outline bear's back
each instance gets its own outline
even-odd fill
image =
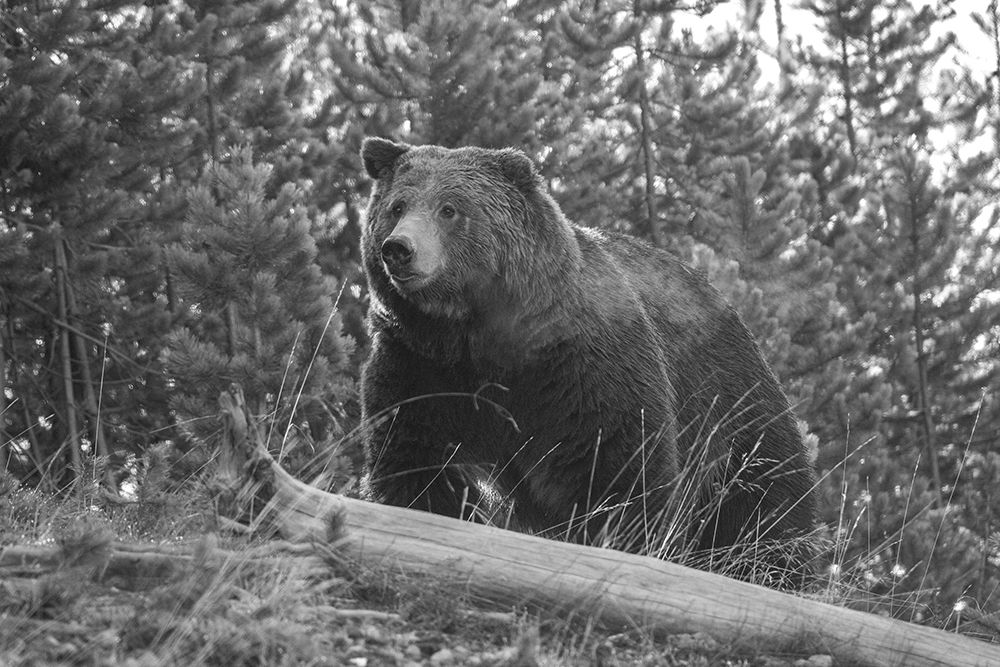
[[[682,449],[687,450],[712,432],[720,441],[715,444],[720,456],[732,443],[721,441],[745,435],[745,447],[751,447],[766,423],[769,430],[780,432],[780,440],[789,440],[788,454],[793,455],[800,440],[790,408],[759,348],[737,312],[708,281],[704,273],[689,266],[673,254],[626,235],[574,226],[586,268],[592,263],[616,262],[621,273],[607,284],[606,290],[620,295],[596,297],[599,301],[620,298],[623,290],[640,304],[664,355],[664,359],[678,404]]]

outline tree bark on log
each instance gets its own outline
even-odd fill
[[[337,539],[337,551],[367,566],[398,568],[404,572],[445,577],[482,598],[562,615],[586,615],[605,625],[670,633],[704,632],[725,643],[753,650],[779,650],[807,644],[813,651],[817,645],[840,661],[877,666],[973,666],[1000,665],[1000,647],[957,634],[826,604],[656,559],[593,547],[560,542],[409,509],[379,505],[322,491],[293,478],[271,458],[247,416],[240,391],[235,388],[219,397],[228,436],[223,446],[237,450],[221,455],[226,464],[241,460],[250,461],[243,469],[255,478],[256,493],[270,496],[255,520],[272,522],[286,539],[325,542]]]

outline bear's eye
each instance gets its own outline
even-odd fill
[[[456,209],[453,206],[445,204],[440,210],[440,214],[442,218],[447,219],[452,219],[457,213]]]
[[[390,212],[392,216],[398,218],[402,216],[405,210],[405,203],[401,200],[396,202],[390,207]]]

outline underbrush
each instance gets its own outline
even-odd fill
[[[57,499],[5,483],[0,513],[6,550],[0,562],[0,664],[189,665],[475,665],[512,667],[590,665],[793,665],[796,658],[781,659],[778,648],[762,655],[740,655],[725,645],[725,639],[698,635],[653,636],[641,628],[615,633],[596,625],[585,613],[569,611],[558,618],[541,616],[529,608],[505,608],[471,595],[463,584],[446,576],[419,577],[386,567],[362,567],[344,559],[335,545],[301,545],[207,532],[210,520],[191,520],[184,529],[175,518],[211,504],[195,492],[160,501],[138,501],[127,507],[100,497]]]
[[[697,666],[720,665],[831,665],[831,659],[820,651],[822,637],[803,636],[794,645],[762,647],[750,655],[726,644],[736,639],[703,635],[654,635],[640,626],[623,633],[600,627],[583,610],[568,610],[556,618],[526,607],[506,608],[472,595],[464,583],[447,576],[417,577],[386,566],[374,568],[351,563],[331,544],[297,545],[239,535],[228,537],[216,517],[213,485],[195,473],[178,483],[161,475],[155,457],[131,503],[106,495],[96,485],[59,497],[20,487],[8,476],[0,476],[0,547],[9,547],[0,558],[0,664],[253,665],[487,665],[512,667],[590,665]],[[928,511],[904,524],[899,535],[873,546],[867,561],[849,550],[865,522],[846,513],[839,530],[817,537],[831,544],[806,595],[836,604],[965,632],[997,642],[988,616],[958,618],[927,603],[934,592],[882,585],[870,565],[897,553],[912,531],[935,532],[941,546],[949,545],[944,516]],[[746,572],[767,548],[799,548],[788,544],[768,545],[749,539],[726,554],[700,554],[685,548],[683,525],[703,518],[680,505],[662,513],[659,528],[609,521],[608,545],[642,538],[647,554],[726,573]],[[676,498],[691,497],[690,489],[682,489]]]

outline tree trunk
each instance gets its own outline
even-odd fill
[[[843,119],[845,123],[851,156],[856,159],[856,142],[853,113],[853,91],[850,76],[850,64],[848,50],[848,38],[843,29],[844,19],[840,5],[837,5],[837,15],[841,32],[840,43],[840,55],[841,59],[839,72],[843,91],[844,103]]]
[[[644,46],[642,40],[642,27],[636,29],[634,47],[639,81],[638,85],[640,118],[640,141],[644,167],[644,202],[652,240],[657,247],[665,248],[667,244],[659,221],[655,197],[655,163],[652,144],[651,115],[650,103],[647,85],[647,77]],[[641,23],[641,7],[640,0],[634,0],[633,7],[634,18]]]
[[[41,454],[41,445],[35,433],[35,429],[38,421],[29,409],[28,401],[22,400],[17,400],[8,407],[19,404],[24,425],[24,430],[17,435],[28,439],[28,447],[26,455],[30,458],[38,477],[40,486],[50,492],[56,489],[44,486],[49,480],[45,474],[40,458]],[[9,317],[5,323],[5,329],[6,339],[12,343],[15,339],[15,335],[12,321]],[[7,379],[12,389],[17,381],[18,367],[12,363],[11,374]]]
[[[178,311],[178,302],[172,274],[168,261],[164,261],[164,281],[168,307],[168,312],[172,315],[176,316]]]
[[[74,333],[72,337],[75,344],[76,354],[80,369],[84,392],[84,400],[92,437],[96,446],[97,455],[107,460],[110,453],[100,414],[101,406],[94,388],[94,384],[90,366],[86,341],[83,336]],[[65,321],[75,325],[77,330],[82,330],[82,323],[78,316],[79,311],[72,284],[67,282],[65,286],[68,306],[69,309]],[[108,489],[115,489],[114,477],[109,466],[105,466],[105,483]],[[64,329],[64,333],[69,334],[70,329]]]
[[[214,96],[214,67],[213,58],[214,54],[209,53],[206,57],[206,69],[205,73],[206,89],[206,103],[207,137],[209,144],[209,155],[210,159],[213,164],[217,161],[218,156],[217,151],[217,121]],[[214,43],[214,32],[213,34],[213,45]]]
[[[235,302],[229,301],[226,305],[227,339],[228,353],[230,359],[234,358],[238,352],[237,333],[237,324],[238,320],[236,306]]]
[[[783,92],[787,91],[791,83],[788,68],[788,61],[787,46],[785,40],[781,0],[774,0],[774,7],[776,27],[776,52],[779,69],[780,89]]]
[[[7,380],[6,373],[6,341],[7,321],[6,307],[0,314],[0,451],[4,445],[13,446],[12,438],[7,431],[7,414],[9,407],[6,395]]]
[[[30,412],[27,405],[27,401],[20,401],[22,413],[22,417],[26,425],[23,434],[28,440],[29,446],[28,455],[38,476],[40,487],[50,492],[54,492],[57,490],[56,486],[48,483],[52,481],[45,473],[45,468],[40,459],[41,453],[41,445],[35,433],[35,426],[38,422]]]
[[[83,469],[80,439],[78,429],[72,371],[70,333],[68,329],[59,327],[61,369],[63,378],[65,424],[72,466],[77,483],[83,480]],[[57,227],[54,231],[57,291],[59,316],[62,321],[66,323],[68,314],[67,295],[67,263],[62,241],[61,230]]]
[[[253,422],[248,419],[239,388],[221,394],[219,401],[227,428],[220,457],[229,476],[234,470],[252,474],[256,481],[241,488],[255,490],[254,501],[268,502],[252,523],[271,522],[289,539],[336,545],[336,552],[368,566],[397,568],[407,573],[446,577],[478,597],[557,614],[581,616],[608,626],[672,633],[705,632],[737,648],[785,650],[807,643],[814,652],[816,643],[840,661],[863,665],[898,666],[950,666],[1000,664],[1000,648],[959,635],[821,603],[660,560],[600,548],[560,542],[410,509],[378,505],[321,491],[292,478],[267,454]]]
[[[941,495],[943,486],[938,462],[936,440],[936,431],[931,410],[930,393],[927,368],[928,364],[928,353],[925,346],[924,333],[925,326],[922,308],[922,288],[920,278],[920,249],[917,213],[911,203],[910,212],[910,240],[913,257],[912,295],[913,305],[913,327],[918,375],[918,406],[921,416],[921,425],[933,483],[936,504],[939,508],[942,503]],[[908,183],[908,189],[913,187],[914,183]]]
[[[998,79],[994,85],[994,121],[995,125],[994,129],[995,135],[994,137],[997,157],[1000,158],[1000,13],[998,13],[998,4],[997,0],[991,0],[988,6],[988,12],[991,23],[995,62],[994,76]]]

